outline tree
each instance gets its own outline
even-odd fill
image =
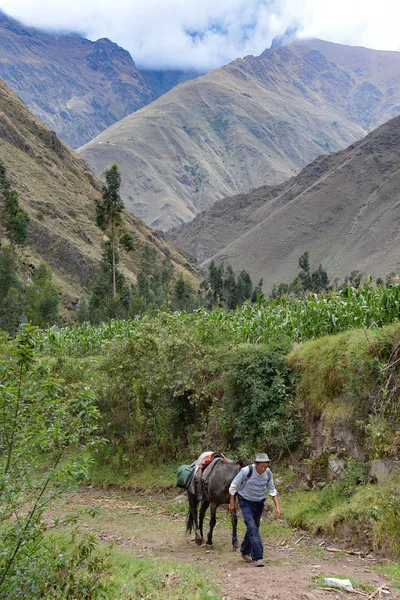
[[[363,276],[362,272],[358,270],[352,270],[349,275],[346,275],[344,279],[344,283],[345,285],[349,285],[354,288],[358,289],[360,287]]]
[[[314,293],[318,293],[322,291],[329,291],[330,287],[330,283],[328,275],[325,269],[324,270],[321,264],[320,264],[317,270],[313,271],[311,275],[311,289]]]
[[[90,321],[90,318],[88,305],[85,296],[82,296],[79,301],[77,309],[76,314],[77,321],[81,324],[85,323]]]
[[[33,284],[28,287],[25,298],[25,312],[28,319],[31,323],[40,327],[46,327],[56,324],[58,320],[59,293],[57,289],[52,283],[52,272],[46,264],[42,263],[36,269],[33,278]]]
[[[117,294],[116,273],[117,256],[118,245],[117,232],[122,223],[121,214],[124,207],[120,194],[121,177],[117,166],[115,163],[105,174],[106,182],[104,186],[101,199],[95,201],[96,205],[96,223],[107,235],[110,241],[111,247],[111,272],[112,276],[111,295],[114,300]]]
[[[194,296],[192,287],[183,277],[182,273],[180,273],[178,278],[175,283],[171,305],[172,310],[179,311],[190,311],[194,309],[196,305],[195,297]]]
[[[301,270],[297,277],[303,291],[307,291],[312,289],[312,281],[310,272],[309,255],[308,250],[300,256],[299,261],[299,266]]]
[[[326,270],[320,265],[315,271],[311,271],[308,250],[300,256],[298,265],[302,269],[290,284],[284,283],[274,284],[270,297],[273,298],[278,298],[288,294],[295,296],[301,296],[306,292],[310,292],[318,293],[324,291],[328,291],[331,289],[328,275]]]
[[[241,305],[244,301],[252,299],[253,293],[254,292],[253,287],[253,283],[250,275],[247,271],[243,270],[238,274],[237,282],[236,297],[237,305]]]
[[[99,323],[109,318],[127,318],[131,294],[130,287],[124,275],[118,270],[119,256],[118,248],[114,254],[114,272],[112,263],[113,259],[112,252],[111,239],[103,243],[102,254],[102,259],[91,290],[91,294],[89,302],[89,315],[91,323]],[[116,296],[111,296],[110,291],[112,285],[113,276],[115,276],[115,280]]]
[[[231,309],[235,309],[237,305],[237,296],[236,279],[235,274],[230,264],[226,269],[225,276],[223,280],[223,297],[228,308]]]
[[[0,250],[0,328],[7,332],[11,335],[15,335],[19,326],[23,312],[23,308],[22,285],[18,276],[16,261],[10,248],[5,247]]]
[[[4,203],[0,215],[0,221],[3,227],[4,231],[12,246],[25,244],[27,237],[30,219],[28,214],[20,207],[17,190],[11,190],[11,186],[6,174],[6,170],[4,165],[0,160],[0,193],[4,200]]]

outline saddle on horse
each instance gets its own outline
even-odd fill
[[[191,482],[188,488],[188,491],[195,495],[197,500],[200,501],[207,498],[208,488],[208,481],[216,463],[221,460],[228,462],[232,462],[223,453],[209,451],[202,453],[198,459],[191,465],[195,467],[195,472]]]

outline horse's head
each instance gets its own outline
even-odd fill
[[[237,462],[238,465],[242,468],[249,465],[253,464],[254,461],[246,459],[239,459]]]

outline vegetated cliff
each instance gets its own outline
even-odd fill
[[[354,330],[300,344],[288,357],[288,361],[296,376],[297,400],[307,435],[306,460],[303,466],[297,465],[302,477],[296,480],[318,492],[298,492],[286,515],[292,524],[332,536],[396,558],[400,557],[400,407],[398,400],[400,381],[400,330],[397,324],[380,329]]]
[[[21,204],[29,213],[31,220],[28,246],[20,259],[31,269],[41,261],[47,262],[52,269],[61,292],[64,308],[72,309],[81,293],[88,290],[101,257],[102,234],[95,222],[94,200],[100,196],[102,184],[90,171],[80,157],[60,141],[56,135],[32,115],[20,99],[0,79],[0,160],[5,164],[12,187],[18,191]],[[155,246],[160,262],[168,253],[178,271],[183,271],[189,280],[197,280],[197,271],[161,234],[151,230],[142,222],[130,213],[125,213],[125,228],[133,235],[135,248],[130,254],[122,256],[122,267],[126,276],[133,282],[138,270],[144,245],[149,244]]]
[[[112,124],[149,103],[176,85],[181,81],[196,76],[195,72],[169,71],[165,72],[151,71],[140,72],[128,52],[108,39],[100,39],[94,42],[74,34],[56,34],[42,31],[24,26],[0,11],[0,76],[26,103],[34,113],[72,147],[76,148],[87,142]]]
[[[400,117],[396,117],[378,128],[363,139],[340,152],[319,157],[305,168],[295,177],[276,187],[262,187],[248,194],[223,199],[188,223],[168,233],[169,238],[206,266],[208,260],[230,263],[236,270],[247,269],[255,280],[263,278],[265,291],[269,292],[274,282],[290,282],[298,271],[298,258],[306,250],[310,251],[311,262],[317,267],[321,262],[331,277],[343,277],[355,268],[367,274],[382,276],[398,267],[399,226],[398,206],[400,199]]]
[[[293,41],[266,51],[258,57],[248,56],[175,88],[148,106],[118,122],[78,151],[100,177],[114,160],[120,164],[125,181],[123,191],[127,207],[149,224],[166,230],[183,222],[189,221],[223,197],[249,191],[261,185],[276,185],[292,176],[320,154],[342,149],[385,121],[400,113],[400,52],[384,52],[340,45],[314,39]]]

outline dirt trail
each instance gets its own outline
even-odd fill
[[[300,531],[292,531],[283,524],[281,535],[275,523],[273,537],[268,533],[273,524],[264,523],[261,528],[267,565],[263,568],[257,568],[242,561],[239,553],[232,551],[228,516],[224,510],[220,510],[214,537],[214,550],[196,546],[192,537],[184,534],[186,515],[186,505],[184,497],[172,499],[161,496],[149,496],[93,490],[84,490],[70,495],[56,511],[57,515],[78,508],[100,505],[102,509],[100,515],[93,520],[85,516],[83,526],[97,533],[103,542],[112,542],[118,547],[139,557],[152,557],[157,560],[169,559],[180,563],[189,562],[198,565],[199,569],[205,564],[219,583],[225,600],[337,600],[346,596],[361,599],[384,598],[400,600],[400,591],[393,588],[386,576],[372,569],[382,561],[371,555],[363,556],[349,555],[344,552],[329,552],[323,546],[330,547],[322,538],[315,539]],[[351,578],[360,584],[354,593],[316,588],[318,577],[333,577],[338,576]],[[383,591],[373,596],[366,584],[374,589],[385,588],[390,589],[390,594]],[[240,519],[239,534],[243,536],[244,526]]]

